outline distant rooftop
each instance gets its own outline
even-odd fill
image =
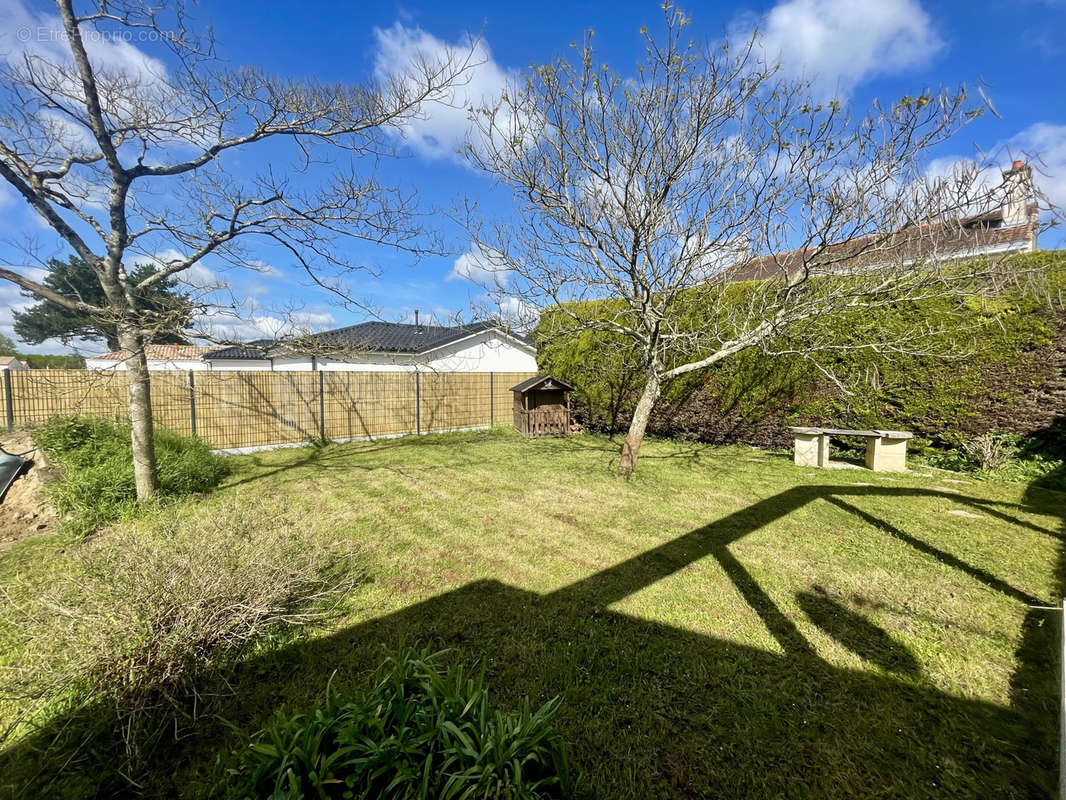
[[[434,325],[394,323],[371,321],[330,331],[314,334],[308,338],[312,343],[325,349],[340,349],[357,352],[420,354],[488,330],[501,328],[498,324],[491,322],[481,322],[447,327]],[[521,336],[513,337],[525,342]]]
[[[150,360],[200,360],[204,355],[220,349],[216,346],[205,346],[166,344],[149,344],[144,347],[146,358]],[[121,351],[114,351],[94,357],[97,358],[115,360],[122,360],[124,357]]]
[[[150,360],[252,360],[265,359],[281,350],[297,353],[327,354],[331,352],[421,354],[491,329],[504,330],[494,322],[482,322],[453,326],[394,323],[372,321],[314,334],[291,343],[262,339],[226,347],[181,345],[145,345],[146,358]],[[120,360],[124,357],[117,351],[104,354],[95,358]],[[507,334],[528,346],[532,346],[524,337],[514,334]]]

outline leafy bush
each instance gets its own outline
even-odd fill
[[[48,458],[60,468],[61,478],[51,489],[51,495],[58,511],[68,516],[67,525],[74,533],[84,534],[126,515],[134,506],[136,498],[129,425],[86,416],[55,417],[34,433],[34,440]],[[160,492],[165,495],[178,495],[210,490],[229,472],[224,458],[213,454],[202,440],[166,430],[157,430],[154,436]]]
[[[232,797],[305,798],[544,798],[565,796],[570,790],[569,770],[563,744],[554,730],[557,698],[532,711],[527,701],[518,713],[491,712],[483,679],[456,666],[443,670],[438,655],[404,650],[385,659],[371,691],[344,696],[328,690],[324,708],[280,720],[238,755],[239,765],[233,772]]]
[[[681,436],[709,441],[785,446],[790,442],[785,425],[830,424],[841,427],[905,429],[942,446],[956,444],[963,438],[990,427],[1007,428],[1028,435],[1036,432],[1049,422],[1044,414],[1011,412],[1028,394],[1054,377],[1054,361],[1047,356],[1066,331],[1062,300],[1066,286],[1066,251],[1042,251],[1014,257],[1019,271],[1032,270],[1022,284],[998,299],[973,299],[960,309],[953,300],[934,298],[845,315],[829,315],[810,322],[799,335],[848,345],[905,332],[918,322],[947,331],[920,343],[927,354],[887,353],[865,348],[821,352],[817,361],[845,384],[851,394],[844,395],[813,361],[800,355],[771,356],[754,347],[710,367],[668,382],[652,417],[648,431],[661,436]],[[574,412],[592,429],[626,425],[642,385],[641,362],[631,343],[609,331],[587,330],[567,336],[557,334],[569,321],[553,322],[553,317],[574,314],[587,319],[624,313],[617,300],[574,303],[563,312],[551,310],[542,315],[535,336],[541,368],[575,385]],[[678,330],[713,330],[719,321],[700,298],[715,287],[698,287],[679,296],[676,310]],[[802,350],[803,342],[790,342],[787,337],[771,344],[776,351]],[[1059,451],[1048,449],[1052,455],[1066,454],[1062,433],[1054,435]],[[740,284],[724,305],[745,301]],[[946,360],[934,352],[954,353],[957,357]]]
[[[105,729],[77,735],[124,743],[133,765],[164,731],[190,729],[203,705],[202,687],[210,686],[211,694],[227,691],[225,682],[212,679],[268,638],[290,637],[306,626],[323,623],[342,610],[342,603],[361,578],[352,549],[282,505],[261,506],[254,511],[232,498],[220,503],[153,511],[79,544],[48,586],[8,587],[18,647],[3,672],[0,696],[37,698],[23,706],[32,714],[80,703]]]
[[[964,441],[960,447],[946,450],[928,449],[917,455],[917,461],[939,468],[969,473],[979,478],[1039,484],[1049,488],[1066,489],[1066,478],[1063,474],[1064,462],[1050,457],[1040,452],[1041,443],[1033,439],[1027,439],[1011,434],[989,431]]]

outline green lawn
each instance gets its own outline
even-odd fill
[[[327,686],[364,685],[387,645],[450,647],[450,657],[483,664],[496,704],[506,708],[562,695],[559,725],[582,773],[586,795],[598,797],[1041,797],[1053,795],[1057,757],[1057,618],[1046,607],[1062,595],[1066,567],[1060,555],[1066,495],[1022,485],[972,481],[947,472],[883,476],[865,471],[796,468],[786,456],[748,449],[649,441],[632,482],[614,478],[615,445],[605,439],[527,440],[499,432],[460,434],[270,452],[236,459],[236,471],[215,495],[178,504],[167,513],[195,515],[206,505],[237,502],[255,513],[283,504],[361,545],[370,575],[351,602],[355,610],[337,629],[255,657],[231,677],[234,696],[216,701],[198,736],[176,744],[155,760],[146,794],[168,797],[204,785],[241,731],[258,729],[275,710],[309,706]],[[46,571],[55,560],[69,557],[70,542],[47,538],[24,542],[0,555],[0,580]],[[84,787],[109,786],[107,764],[80,763]],[[0,761],[0,773],[24,767],[29,744],[16,742]]]

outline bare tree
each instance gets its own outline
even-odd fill
[[[770,353],[797,353],[818,363],[818,353],[849,346],[913,352],[935,340],[933,331],[918,326],[904,334],[869,329],[857,344],[830,340],[815,322],[827,316],[858,318],[881,306],[933,297],[966,298],[998,287],[1002,260],[989,257],[966,263],[948,257],[962,250],[980,250],[997,232],[963,227],[958,215],[983,207],[997,192],[971,163],[946,176],[931,180],[922,171],[929,150],[951,136],[982,110],[967,107],[965,90],[921,93],[854,117],[839,103],[812,101],[808,84],[786,79],[759,54],[757,36],[737,47],[688,42],[684,14],[667,3],[665,35],[657,39],[643,30],[647,57],[629,79],[596,62],[589,35],[574,62],[565,59],[536,68],[521,87],[473,114],[480,136],[468,149],[471,161],[514,193],[514,217],[500,221],[484,220],[473,210],[468,216],[471,239],[496,287],[520,308],[541,313],[540,336],[550,339],[596,330],[637,361],[642,388],[621,453],[620,473],[628,476],[635,467],[649,416],[665,382],[756,346]]]
[[[378,183],[372,166],[361,175],[359,165],[395,153],[392,133],[464,75],[469,59],[451,56],[438,63],[421,62],[400,76],[363,87],[278,79],[254,68],[227,69],[214,58],[214,42],[186,30],[183,7],[158,8],[138,2],[100,0],[80,13],[72,0],[56,0],[65,50],[29,48],[0,73],[0,175],[75,254],[91,266],[108,302],[98,306],[54,292],[16,266],[0,269],[0,277],[59,305],[116,326],[129,375],[129,403],[137,494],[141,499],[156,492],[150,389],[144,346],[148,333],[175,324],[137,301],[152,284],[178,277],[209,256],[239,267],[249,263],[244,241],[257,236],[285,249],[315,283],[340,292],[344,274],[355,267],[339,245],[352,237],[420,252],[431,246],[415,213],[412,193]],[[96,44],[105,40],[149,42],[159,53],[131,65],[114,64]],[[131,278],[131,259],[161,253],[179,253],[162,260],[156,273],[136,282]],[[330,166],[322,149],[349,155],[347,168]],[[241,178],[233,167],[237,158],[258,168],[253,178]],[[324,179],[314,178],[323,165],[332,173]]]

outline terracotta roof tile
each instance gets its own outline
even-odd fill
[[[150,344],[145,346],[145,355],[148,360],[198,360],[208,353],[220,349],[216,346],[172,345],[162,345]],[[97,358],[113,360],[121,360],[125,357],[121,351],[114,351],[95,357]]]
[[[881,263],[904,262],[933,258],[941,260],[978,255],[989,248],[1026,249],[1033,240],[1033,226],[1029,224],[1007,227],[989,227],[980,223],[1001,219],[1001,212],[993,212],[897,232],[889,235],[873,234],[842,243],[830,245],[814,255],[814,248],[756,257],[723,271],[730,282],[762,280],[807,264],[827,272]]]

